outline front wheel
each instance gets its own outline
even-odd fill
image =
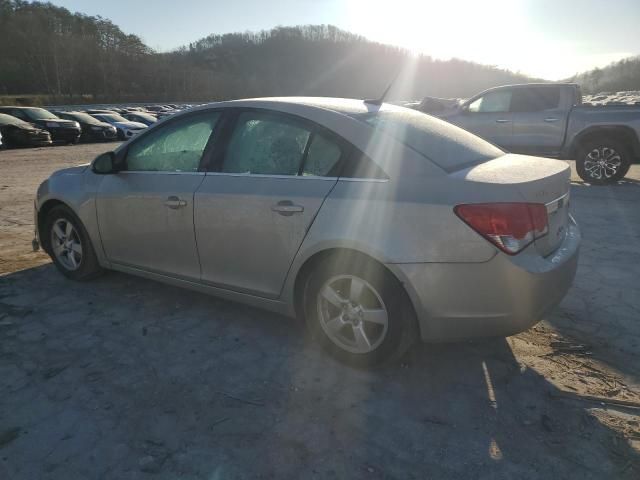
[[[48,246],[47,251],[58,269],[62,274],[74,280],[86,280],[99,275],[102,271],[89,237],[80,220],[67,206],[57,206],[52,209],[47,216],[43,233],[47,236]]]
[[[577,173],[583,181],[595,185],[603,185],[615,183],[622,179],[628,173],[631,163],[631,155],[627,146],[620,141],[601,138],[585,142],[578,150],[578,156],[576,162]]]
[[[356,256],[348,259],[332,258],[317,267],[308,278],[304,294],[305,318],[312,335],[327,351],[338,359],[357,366],[369,366],[400,359],[416,338],[415,318],[408,298],[399,282],[384,267],[369,260]]]

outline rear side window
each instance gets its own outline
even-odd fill
[[[538,87],[528,87],[526,88],[519,88],[514,91],[513,97],[511,103],[511,112],[536,112],[555,109],[558,108],[560,100],[560,88]]]
[[[479,137],[451,124],[414,110],[402,108],[395,108],[391,110],[362,114],[355,114],[354,117],[368,124],[381,134],[390,135],[448,172],[464,168],[504,155],[503,151]]]
[[[224,161],[222,171],[229,173],[261,174],[270,175],[297,175],[301,166],[306,146],[311,134],[309,130],[283,116],[275,114],[247,112],[239,115],[234,132],[231,138]]]

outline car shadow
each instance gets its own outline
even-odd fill
[[[74,283],[61,277],[50,264],[0,277],[0,472],[7,471],[7,478],[134,477],[141,472],[157,473],[157,478],[521,478],[637,478],[640,457],[584,404],[559,398],[558,388],[514,357],[509,339],[446,345],[418,345],[401,363],[372,371],[351,368],[331,359],[306,338],[305,329],[296,321],[256,309],[114,272],[88,283]]]

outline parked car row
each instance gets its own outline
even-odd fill
[[[101,109],[73,110],[56,109],[51,111],[36,107],[0,106],[0,145],[6,148],[47,146],[53,144],[75,144],[79,142],[97,142],[123,140],[130,138],[162,118],[167,117],[192,105],[151,105],[144,107],[113,107]]]

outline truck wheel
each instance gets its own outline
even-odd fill
[[[615,183],[622,179],[628,173],[631,163],[631,156],[629,148],[622,142],[614,139],[600,138],[586,141],[578,150],[578,154],[576,162],[576,169],[581,179],[588,183],[595,185],[605,185]]]

